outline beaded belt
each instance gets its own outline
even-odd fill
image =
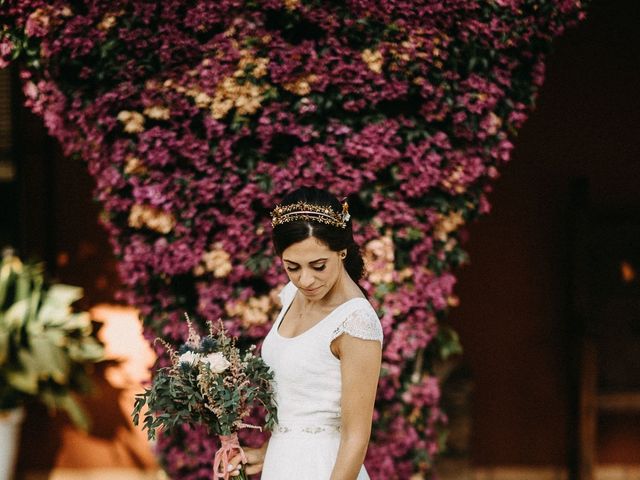
[[[278,425],[273,429],[273,433],[303,433],[316,434],[325,432],[330,433],[338,433],[341,431],[341,427],[338,423],[338,425],[318,425],[314,426],[310,425]]]

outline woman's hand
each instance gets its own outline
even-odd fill
[[[268,444],[268,440],[259,448],[243,447],[247,460],[246,464],[244,465],[246,475],[252,475],[261,472]],[[239,453],[229,461],[229,469],[234,468],[230,476],[235,476],[239,475],[239,471],[238,466],[241,462],[241,457]]]

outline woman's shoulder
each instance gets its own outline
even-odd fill
[[[378,318],[376,311],[372,304],[370,302],[368,298],[364,296],[360,293],[354,295],[343,304],[347,307],[343,313],[348,314],[353,311],[364,311],[372,314]]]
[[[344,333],[346,333],[359,338],[373,340],[379,340],[382,344],[383,336],[382,324],[376,311],[369,301],[364,297],[354,297],[343,311],[339,323],[332,333],[332,340]]]

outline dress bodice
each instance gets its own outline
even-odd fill
[[[340,411],[341,381],[340,360],[333,355],[330,348],[332,340],[345,333],[362,339],[383,341],[382,330],[378,316],[367,299],[359,297],[350,299],[337,307],[321,320],[309,329],[294,337],[284,337],[277,331],[298,290],[290,281],[281,291],[279,295],[282,302],[282,308],[271,329],[264,340],[262,348],[262,357],[274,372],[276,400],[278,407],[278,428],[276,432],[286,432],[293,429],[339,430],[341,415]]]

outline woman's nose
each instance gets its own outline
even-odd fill
[[[301,273],[300,280],[300,285],[304,288],[310,287],[313,284],[314,280],[313,273],[305,269],[303,269]]]

